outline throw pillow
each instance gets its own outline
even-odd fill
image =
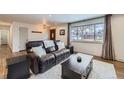
[[[45,49],[42,48],[42,46],[37,46],[39,47],[33,47],[32,50],[34,53],[40,57],[44,55],[46,55],[46,53]]]
[[[45,40],[43,41],[44,43],[45,48],[49,48],[50,47],[55,46],[54,41],[52,40]]]
[[[60,41],[61,42],[57,42],[58,50],[60,50],[64,48],[65,48],[64,42]]]
[[[56,50],[54,46],[46,48],[46,52],[49,53],[54,52]]]

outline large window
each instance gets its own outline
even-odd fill
[[[104,23],[94,23],[96,24],[92,24],[77,26],[72,26],[70,30],[71,41],[80,41],[93,42],[91,41],[96,42],[103,42],[104,27]]]

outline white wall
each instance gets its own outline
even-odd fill
[[[43,25],[35,25],[23,23],[15,22],[13,22],[10,29],[10,39],[11,37],[10,41],[11,39],[10,43],[11,41],[10,46],[13,52],[18,52],[19,51],[19,47],[20,43],[19,45],[19,38],[20,40],[19,35],[19,27],[24,27],[28,28],[28,41],[32,41],[41,40],[48,39],[49,35],[48,37],[48,29],[43,29]],[[32,31],[42,31],[42,33],[32,33]]]
[[[58,25],[57,25],[53,27],[49,28],[52,29],[56,29],[56,40],[60,40],[64,42],[65,44],[66,45],[67,45],[67,41],[68,31],[68,24],[60,24]],[[60,31],[61,29],[65,29],[65,35],[60,35]]]
[[[10,27],[9,26],[5,26],[1,25],[0,28],[0,46],[1,44],[1,31],[6,31],[8,35],[7,36],[7,41],[9,44],[9,33]]]
[[[74,50],[78,52],[81,52],[93,55],[97,56],[101,56],[102,50],[102,44],[98,43],[85,43],[75,42],[71,42],[71,46],[72,44],[74,46]]]
[[[13,27],[12,23],[10,27],[9,38],[9,46],[11,49],[12,51],[13,47]]]
[[[1,30],[0,32],[0,46],[1,44]]]
[[[28,38],[29,41],[41,40],[45,40],[49,38],[49,34],[47,33],[49,33],[48,29],[43,29],[43,26],[42,25],[38,26],[40,25],[29,25],[29,29]],[[42,31],[42,33],[33,33],[30,31]]]
[[[117,60],[122,61],[124,62],[124,15],[122,14],[120,15],[112,15],[111,23],[112,27],[112,34],[114,47],[115,51],[115,55]]]

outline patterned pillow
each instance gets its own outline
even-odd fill
[[[46,52],[49,53],[54,52],[56,50],[54,46],[46,48]]]
[[[45,48],[47,48],[55,46],[54,41],[52,40],[45,40],[43,41],[44,43]]]

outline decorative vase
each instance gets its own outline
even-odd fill
[[[77,57],[77,62],[79,62],[79,64],[82,60],[80,56]]]

